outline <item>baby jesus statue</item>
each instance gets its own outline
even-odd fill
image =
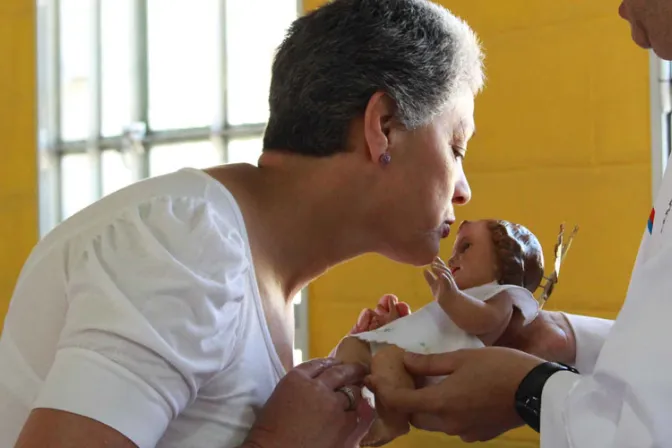
[[[554,272],[548,278],[544,277],[544,260],[541,246],[536,236],[523,226],[502,220],[482,220],[473,222],[465,221],[460,225],[451,257],[447,264],[438,257],[424,274],[435,300],[414,313],[400,318],[394,296],[389,297],[390,303],[370,321],[369,330],[343,338],[333,354],[340,361],[365,363],[378,376],[399,388],[414,388],[421,385],[423,381],[438,381],[442,378],[423,379],[414,378],[405,370],[402,358],[405,351],[424,354],[443,353],[465,348],[476,348],[494,344],[512,322],[513,313],[521,313],[522,319],[513,320],[523,327],[533,320],[550,294],[558,278],[560,264],[577,229],[572,234],[565,245],[562,240],[564,227],[561,228],[556,247]],[[410,428],[408,415],[387,409],[374,398],[376,418],[360,446],[381,446],[408,432]],[[532,294],[547,280],[539,300]]]

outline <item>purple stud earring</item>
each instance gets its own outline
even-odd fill
[[[391,161],[391,155],[387,152],[380,155],[379,160],[380,164],[384,166],[389,164]]]

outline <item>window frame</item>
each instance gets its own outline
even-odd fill
[[[653,51],[649,51],[650,93],[650,101],[651,113],[650,126],[651,130],[652,196],[652,202],[657,195],[672,149],[672,64],[657,57]]]
[[[67,141],[62,140],[61,89],[61,23],[60,0],[37,0],[38,116],[39,218],[40,237],[44,236],[63,220],[62,211],[63,198],[61,161],[63,156],[70,154],[88,154],[91,159],[94,201],[103,197],[102,155],[105,150],[119,150],[130,160],[134,183],[150,176],[149,156],[152,146],[210,140],[218,150],[222,163],[228,162],[227,149],[230,141],[239,138],[262,137],[266,123],[252,123],[232,126],[227,123],[227,107],[226,0],[217,0],[221,26],[218,27],[218,54],[220,55],[217,92],[217,115],[211,126],[156,131],[149,128],[148,5],[148,0],[132,0],[132,49],[129,55],[133,75],[131,81],[131,122],[121,135],[102,137],[102,0],[91,0],[91,74],[89,82],[91,120],[87,140]],[[308,291],[302,290],[300,302],[295,305],[296,327],[295,348],[301,350],[305,359],[309,356],[308,329]],[[303,2],[297,0],[297,15],[303,14]]]

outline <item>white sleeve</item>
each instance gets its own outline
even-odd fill
[[[657,448],[669,446],[672,439],[672,425],[669,418],[672,413],[672,382],[671,378],[672,356],[672,326],[670,322],[672,303],[670,296],[672,289],[672,276],[669,272],[672,265],[672,250],[669,243],[665,247],[657,248],[657,253],[637,268],[632,278],[627,298],[603,345],[592,373],[579,376],[564,372],[553,375],[547,383],[542,394],[541,425],[541,448]]]
[[[592,373],[599,354],[612,326],[615,321],[592,317],[563,313],[567,319],[571,327],[575,337],[576,345],[576,354],[575,367],[583,374],[588,374]]]
[[[248,268],[245,246],[237,229],[201,200],[160,198],[138,207],[130,208],[92,235],[83,235],[73,241],[67,253],[67,288],[69,305],[55,358],[34,407],[58,409],[92,418],[119,431],[141,448],[155,447],[167,426],[196,396],[200,387],[215,374],[225,369],[235,350],[242,322],[240,318],[246,282],[244,273]]]

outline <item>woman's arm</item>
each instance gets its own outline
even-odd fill
[[[67,412],[51,409],[35,409],[31,413],[14,448],[40,448],[49,447],[62,448],[138,448],[135,444],[122,434],[109,426],[89,418]]]
[[[181,201],[160,200],[143,206],[143,210],[130,209],[101,227],[95,235],[83,235],[71,242],[66,269],[68,307],[54,360],[35,400],[33,410],[20,436],[21,446],[63,448],[133,447],[146,448],[155,446],[168,426],[197,395],[201,385],[226,368],[235,350],[245,288],[246,256],[239,240],[226,238],[219,231],[215,213],[207,209],[207,204]],[[194,256],[192,248],[206,247]]]

